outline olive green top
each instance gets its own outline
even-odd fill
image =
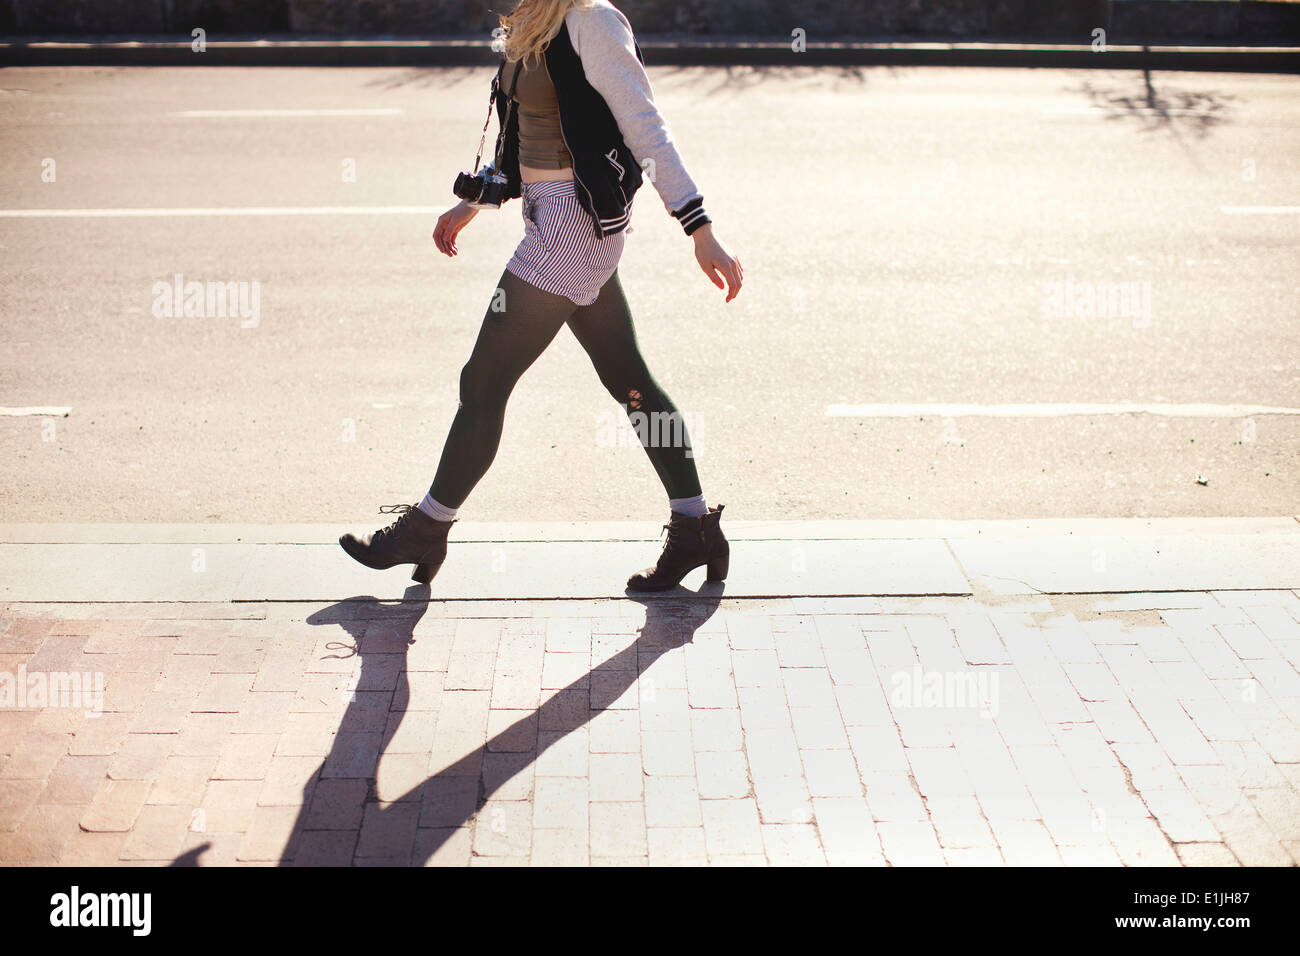
[[[519,163],[524,166],[542,169],[559,169],[572,166],[572,157],[564,143],[560,125],[556,91],[544,64],[540,61],[535,68],[525,69],[520,73],[515,92],[519,123]],[[520,61],[509,61],[502,77],[503,88],[509,91],[513,78],[513,74],[521,65]]]

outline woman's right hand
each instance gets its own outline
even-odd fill
[[[477,214],[478,210],[471,207],[463,199],[458,205],[448,210],[438,218],[433,237],[439,251],[450,257],[458,253],[455,241],[460,232]]]

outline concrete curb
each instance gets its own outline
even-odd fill
[[[1086,43],[973,42],[869,40],[807,45],[806,52],[793,53],[788,40],[773,41],[720,38],[712,40],[671,40],[648,37],[640,42],[648,66],[743,65],[764,67],[815,66],[985,66],[1300,73],[1300,46],[1245,46],[1110,44],[1103,54]],[[208,40],[204,53],[193,53],[189,38],[53,38],[0,36],[0,66],[388,66],[429,67],[493,65],[498,59],[483,40],[439,37],[390,38],[386,37],[253,39]]]
[[[732,544],[731,573],[723,588],[727,597],[990,596],[1300,589],[1300,523],[1293,517],[1226,519],[1061,519],[1046,521],[953,522],[732,522],[726,527]],[[338,526],[88,526],[0,525],[0,600],[14,602],[315,601],[404,594],[409,566],[376,573],[347,560],[336,544]],[[459,524],[451,534],[452,552],[429,593],[438,600],[622,599],[626,574],[649,563],[659,548],[642,523]],[[688,589],[705,576],[702,568],[687,578]]]

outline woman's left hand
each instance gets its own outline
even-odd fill
[[[739,292],[743,279],[743,270],[738,259],[728,254],[713,234],[712,223],[706,223],[691,234],[695,242],[695,256],[702,270],[718,288],[724,288],[724,277],[727,290],[726,302],[730,302]]]
[[[464,199],[459,204],[443,213],[438,219],[433,236],[438,249],[449,257],[457,255],[458,251],[455,241],[460,232],[477,214],[478,210],[470,206]]]

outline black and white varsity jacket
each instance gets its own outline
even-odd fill
[[[582,208],[591,216],[597,238],[613,234],[627,228],[633,196],[647,178],[688,236],[710,220],[703,207],[703,196],[686,170],[665,123],[655,104],[641,53],[625,15],[606,0],[582,0],[567,12],[561,27],[541,56],[556,91],[562,136],[573,161],[576,194]],[[501,83],[504,61],[492,86],[499,124],[496,154],[501,157],[501,170],[507,178],[506,199],[521,197],[522,187],[519,170],[517,109],[508,112],[509,97]]]

